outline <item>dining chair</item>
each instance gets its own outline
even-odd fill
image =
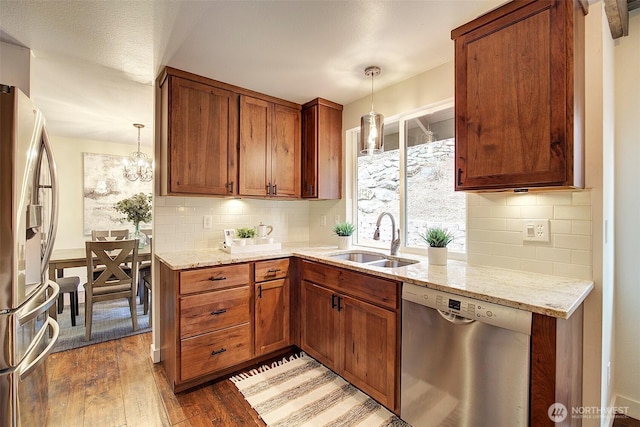
[[[144,300],[143,299],[145,291],[143,278],[148,275],[151,276],[151,261],[147,261],[143,262],[140,262],[138,268],[138,295],[140,299],[140,304],[143,304]],[[140,231],[147,236],[147,242],[151,251],[152,243],[152,229],[141,229]]]
[[[71,325],[76,327],[76,317],[78,313],[78,286],[80,283],[80,278],[77,276],[72,276],[70,277],[60,277],[55,280],[59,287],[58,306],[58,314],[63,313],[64,307],[64,293],[69,293],[70,297]]]
[[[138,263],[138,240],[121,240],[117,241],[86,241],[87,275],[88,280],[85,284],[85,320],[86,326],[85,341],[89,341],[91,337],[91,332],[94,303],[104,301],[124,298],[128,299],[134,332],[138,329],[136,310],[137,276],[138,272],[137,268],[125,268],[125,263],[129,262],[136,267]],[[99,273],[94,278],[94,272]]]
[[[92,236],[91,240],[96,241],[123,240],[129,236],[129,230],[125,229],[119,230],[92,230],[91,235]]]

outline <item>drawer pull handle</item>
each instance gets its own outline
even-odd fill
[[[258,288],[259,294],[259,298],[262,298],[262,285],[259,285]]]
[[[221,309],[213,311],[212,310],[211,315],[219,315],[227,312],[227,310],[225,309]]]
[[[218,276],[220,277],[210,277],[209,280],[212,281],[222,281],[227,279],[227,278],[223,276]]]
[[[227,351],[226,348],[222,348],[219,350],[212,351],[211,355],[213,356],[216,355],[223,353]]]
[[[281,269],[277,268],[279,269],[270,269],[269,268],[268,273],[273,273],[273,274],[277,273],[281,271]]]

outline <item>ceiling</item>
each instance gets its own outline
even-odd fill
[[[368,95],[371,89],[371,80],[363,74],[365,66],[378,65],[383,71],[374,81],[375,91],[396,83],[453,59],[453,47],[450,30],[500,5],[505,0],[335,1],[300,0],[296,1],[86,1],[0,0],[0,41],[31,48],[31,96],[47,117],[49,132],[56,136],[135,144],[138,134],[132,123],[143,123],[142,145],[152,145],[154,79],[166,65],[295,102],[303,103],[319,96],[344,105]]]

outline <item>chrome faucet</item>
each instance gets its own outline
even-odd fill
[[[380,232],[379,228],[381,223],[382,218],[386,215],[390,217],[392,224],[392,238],[390,250],[390,255],[397,255],[398,250],[400,245],[400,231],[401,230],[397,229],[397,238],[396,235],[396,229],[395,220],[392,214],[388,212],[382,212],[379,216],[376,223],[376,229],[374,233],[373,240],[380,240]]]

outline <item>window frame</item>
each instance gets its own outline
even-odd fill
[[[406,142],[406,122],[416,118],[450,108],[454,108],[453,98],[414,109],[408,112],[386,117],[384,122],[386,126],[394,122],[398,122],[399,142],[398,146],[399,154],[399,172],[400,176],[399,183],[399,205],[400,218],[395,218],[400,232],[401,240],[400,251],[406,253],[412,253],[424,255],[426,248],[418,246],[407,246],[407,179],[406,172],[407,162],[406,155],[407,151]],[[358,190],[357,186],[358,160],[358,137],[359,127],[346,130],[347,150],[351,158],[346,177],[348,186],[352,196],[351,211],[346,213],[354,223],[358,217]],[[353,245],[364,248],[383,249],[389,249],[388,243],[364,244],[357,240],[357,234]],[[467,252],[455,252],[449,249],[448,253],[450,259],[466,260]],[[468,208],[467,200],[465,196],[465,212]],[[451,176],[452,184],[455,177]]]

